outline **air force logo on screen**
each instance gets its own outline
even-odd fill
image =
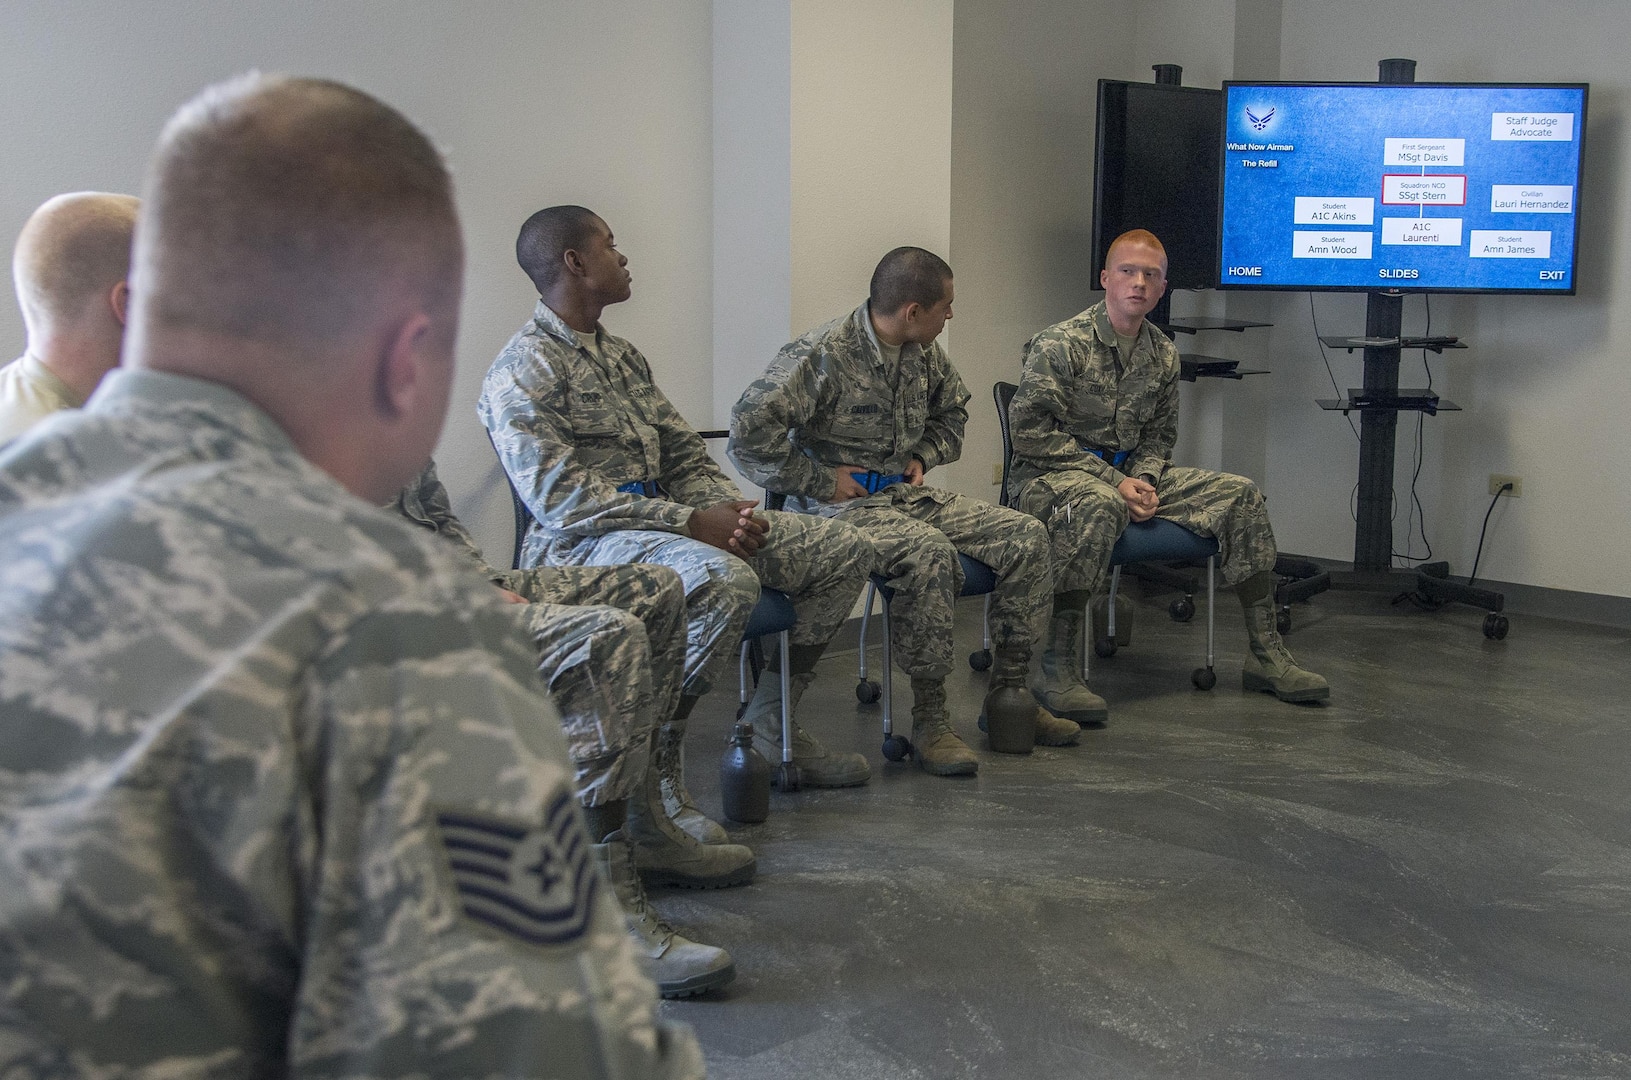
[[[541,825],[513,822],[460,811],[439,811],[437,824],[462,910],[467,917],[491,929],[536,945],[564,944],[582,936],[590,921],[597,882],[582,828],[576,828],[570,795],[563,791],[548,808]]]
[[[1276,114],[1276,108],[1271,107],[1264,110],[1259,107],[1258,111],[1248,107],[1244,111],[1246,119],[1255,131],[1262,132],[1270,125]]]

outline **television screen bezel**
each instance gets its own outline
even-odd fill
[[[1219,161],[1217,199],[1218,261],[1215,267],[1216,288],[1220,291],[1265,292],[1325,292],[1407,294],[1525,295],[1570,296],[1577,295],[1580,258],[1581,194],[1586,167],[1586,121],[1589,114],[1589,82],[1455,82],[1441,81],[1397,83],[1293,80],[1225,80],[1220,87],[1221,129],[1223,134],[1218,147]],[[1565,89],[1582,91],[1580,115],[1576,125],[1577,159],[1574,224],[1569,284],[1568,289],[1471,287],[1463,288],[1411,285],[1402,282],[1380,285],[1261,284],[1224,281],[1225,190],[1228,155],[1228,103],[1230,87],[1256,87],[1389,89],[1430,88],[1461,89]]]
[[[1116,237],[1104,234],[1099,212],[1102,205],[1102,183],[1104,175],[1105,138],[1104,88],[1111,84],[1161,92],[1176,92],[1214,96],[1220,120],[1226,119],[1222,89],[1122,79],[1101,78],[1097,82],[1095,97],[1096,114],[1095,131],[1094,176],[1091,208],[1093,212],[1090,228],[1090,264],[1091,288],[1102,292],[1100,278],[1109,243]],[[1211,277],[1208,284],[1172,286],[1183,289],[1216,288],[1222,262],[1220,249],[1211,266]],[[1221,221],[1214,221],[1214,245],[1221,243],[1222,232]],[[1217,210],[1221,211],[1221,174],[1217,179]],[[1226,141],[1220,127],[1219,146]]]

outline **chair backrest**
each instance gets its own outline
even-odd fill
[[[521,555],[527,532],[534,519],[529,507],[516,488],[513,480],[503,465],[500,457],[500,464],[511,496],[514,519],[514,538],[511,565],[511,569],[521,569]],[[497,455],[497,448],[489,431],[489,441]]]
[[[1012,448],[1009,414],[1009,408],[1017,390],[1017,385],[1009,382],[999,381],[993,385],[993,394],[999,423],[1002,450],[1001,465],[1001,482],[999,490],[999,504],[1005,507],[1011,507],[1009,485]]]

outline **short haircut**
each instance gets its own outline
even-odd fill
[[[564,254],[569,250],[581,250],[594,234],[598,215],[584,207],[575,205],[558,205],[539,210],[530,216],[522,225],[516,240],[516,257],[519,264],[541,293],[547,292],[557,281],[564,267]]]
[[[250,73],[207,88],[180,109],[164,128],[150,169],[135,250],[134,292],[138,311],[158,325],[204,331],[286,347],[345,341],[367,327],[383,298],[395,290],[407,291],[432,310],[457,310],[463,256],[450,178],[440,153],[410,121],[378,99],[334,81]]]
[[[23,318],[31,336],[46,334],[79,318],[91,296],[103,297],[129,276],[132,242],[139,202],[134,196],[96,192],[80,192],[56,196],[43,204],[29,218],[19,236],[13,255],[13,278]]]
[[[938,256],[922,248],[903,246],[888,252],[877,266],[871,280],[869,298],[871,309],[878,314],[893,314],[912,302],[930,308],[946,296],[946,283],[953,278],[951,267]]]
[[[1122,233],[1114,239],[1106,250],[1105,263],[1107,268],[1110,264],[1110,256],[1119,244],[1129,244],[1146,245],[1160,252],[1163,262],[1167,261],[1167,254],[1161,241],[1152,233],[1144,229],[1134,229]]]

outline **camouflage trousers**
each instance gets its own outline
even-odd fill
[[[659,531],[623,530],[549,547],[546,557],[552,566],[613,566],[633,562],[656,564],[676,571],[684,585],[687,644],[682,693],[698,697],[714,686],[737,651],[744,628],[758,598],[761,585],[788,593],[799,618],[789,637],[793,645],[825,645],[845,620],[873,565],[873,549],[866,539],[843,523],[803,515],[766,511],[770,527],[765,544],[752,559],[744,559],[684,535]]]
[[[842,511],[839,518],[867,536],[878,553],[879,571],[895,590],[890,609],[895,661],[908,675],[943,679],[952,669],[954,603],[964,581],[957,554],[961,552],[993,568],[998,580],[991,601],[991,627],[994,644],[1029,650],[1038,639],[1050,609],[1052,581],[1047,535],[1040,523],[1022,513],[948,491],[898,484],[885,490],[891,501],[888,507],[860,506]]]
[[[1054,592],[1100,591],[1108,579],[1110,553],[1130,519],[1125,501],[1110,483],[1076,470],[1058,470],[1020,484],[1014,499],[1019,507],[1047,524],[1055,572]],[[1260,491],[1250,479],[1237,475],[1187,467],[1168,467],[1157,483],[1158,515],[1196,533],[1218,539],[1221,583],[1226,587],[1274,566],[1277,548]]]
[[[507,572],[505,586],[528,599],[527,625],[538,647],[539,667],[559,711],[576,775],[576,793],[587,808],[631,797],[648,763],[649,737],[657,724],[675,715],[685,656],[685,600],[680,576],[662,566],[633,566],[549,568]]]

